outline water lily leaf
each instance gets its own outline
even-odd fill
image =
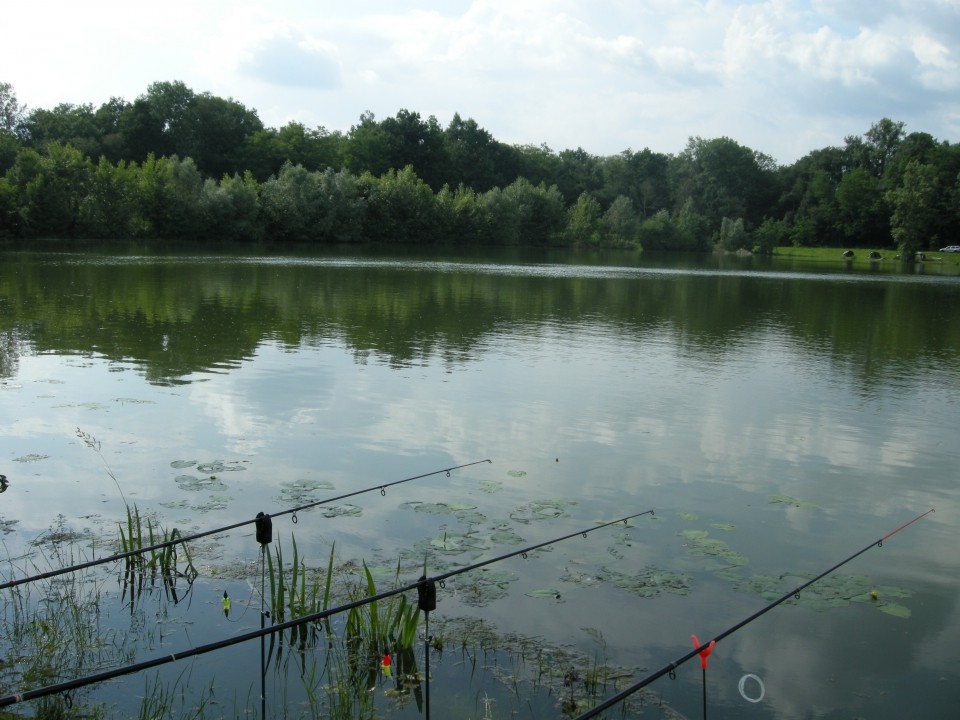
[[[345,504],[341,506],[334,506],[324,507],[322,511],[322,515],[327,518],[344,517],[354,517],[361,516],[362,512],[362,508],[352,504]]]
[[[562,596],[558,590],[551,588],[544,588],[527,592],[526,595],[533,598],[543,599],[560,600]]]
[[[630,574],[605,567],[601,569],[600,576],[603,580],[627,591],[645,598],[657,597],[662,591],[680,595],[687,595],[691,590],[690,577],[684,574],[676,573],[653,566],[648,566],[637,573]]]
[[[227,486],[216,478],[212,477],[198,478],[191,475],[180,475],[175,478],[175,481],[181,490],[194,492],[204,490],[212,491],[215,490],[224,490]]]
[[[300,503],[313,498],[314,491],[321,490],[334,490],[333,484],[328,481],[301,479],[292,481],[281,483],[281,497],[284,503]]]
[[[497,544],[512,545],[518,545],[523,543],[526,540],[508,528],[498,528],[491,536],[491,541]]]
[[[711,527],[718,530],[726,531],[730,531],[734,530],[736,526],[732,524],[724,523],[712,523]]]
[[[687,530],[679,531],[677,534],[689,540],[695,540],[702,539],[708,537],[708,532],[701,530],[692,530]]]
[[[510,513],[510,517],[515,521],[526,524],[535,520],[549,519],[563,517],[567,515],[566,508],[576,505],[577,503],[560,500],[541,500],[519,508]]]
[[[177,460],[170,463],[170,467],[176,469],[183,469],[195,466],[199,462],[195,460]]]
[[[910,617],[911,613],[910,609],[902,605],[895,603],[888,603],[884,602],[877,605],[878,609],[883,612],[890,615],[906,619]]]
[[[773,504],[778,503],[787,504],[797,508],[816,508],[818,505],[808,502],[799,500],[793,497],[785,495],[769,495],[769,503]]]
[[[475,510],[476,506],[453,503],[431,503],[414,501],[401,504],[400,507],[428,514],[439,515],[453,515],[459,512]]]
[[[455,510],[454,515],[460,522],[469,525],[476,525],[485,523],[488,519],[485,515],[474,509]]]
[[[490,493],[499,492],[503,487],[503,483],[499,481],[486,479],[480,481],[480,487],[483,492]]]
[[[685,521],[695,521],[699,519],[697,514],[689,512],[678,512],[677,515],[678,518]]]
[[[27,463],[36,462],[44,460],[49,458],[49,456],[44,454],[38,454],[34,453],[18,457],[13,459],[14,462]]]
[[[507,475],[514,478],[519,478],[527,476],[527,471],[518,470],[511,470],[507,472]]]
[[[461,601],[468,605],[481,606],[493,601],[506,597],[509,584],[515,581],[518,576],[510,571],[488,568],[469,572],[457,577],[455,585],[457,595]]]

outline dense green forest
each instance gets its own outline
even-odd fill
[[[407,109],[381,121],[365,112],[346,134],[292,122],[278,129],[264,127],[256,111],[237,101],[191,90],[183,82],[156,82],[132,103],[116,97],[100,106],[64,104],[31,111],[19,104],[13,86],[0,82],[0,237],[23,246],[47,237],[63,240],[140,238],[181,243],[220,241],[290,244],[387,243],[641,247],[645,249],[705,250],[715,246],[769,252],[776,246],[897,247],[904,252],[932,249],[960,240],[960,146],[922,132],[907,133],[904,124],[884,117],[860,135],[847,136],[843,146],[814,150],[790,166],[780,166],[772,157],[727,138],[692,138],[677,155],[627,149],[613,156],[594,156],[581,148],[555,151],[544,145],[509,145],[498,141],[475,121],[455,115],[446,127]]]

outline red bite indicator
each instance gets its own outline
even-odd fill
[[[708,657],[712,651],[716,641],[712,639],[705,649],[699,651],[701,669],[706,670]],[[695,634],[691,635],[694,648],[699,648],[700,644]]]

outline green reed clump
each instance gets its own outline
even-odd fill
[[[124,597],[129,592],[131,604],[142,590],[145,582],[155,583],[159,578],[169,598],[176,603],[180,600],[177,590],[177,578],[185,578],[189,588],[199,574],[194,566],[186,542],[176,542],[182,536],[175,527],[169,532],[159,526],[155,526],[151,518],[142,518],[138,508],[135,504],[132,510],[128,505],[126,513],[126,524],[120,524],[119,530],[121,554],[125,554],[123,575]],[[185,558],[184,570],[179,569],[179,547]]]
[[[94,672],[109,666],[130,662],[134,654],[121,631],[101,626],[101,606],[105,601],[102,586],[107,577],[89,569],[9,588],[0,597],[0,695],[19,693]],[[87,703],[82,700],[88,691],[80,689],[71,693],[44,697],[25,704],[27,714],[43,720],[58,718],[102,718],[107,714],[103,703]],[[77,564],[79,549],[74,540],[61,541],[57,539],[50,545],[51,555],[47,560],[61,567]],[[49,533],[52,538],[71,537],[61,529]]]

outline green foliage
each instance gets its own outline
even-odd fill
[[[937,247],[940,239],[936,231],[936,220],[938,212],[942,210],[940,203],[942,193],[935,170],[932,166],[912,161],[907,167],[904,174],[904,185],[888,192],[887,198],[893,208],[893,215],[891,219],[892,234],[898,248],[905,258],[919,251]]]
[[[757,245],[873,247],[893,243],[928,248],[960,234],[960,215],[955,197],[960,163],[960,145],[941,142],[923,132],[906,134],[904,123],[882,118],[861,135],[848,135],[843,146],[816,149],[790,166],[779,167],[771,157],[728,138],[692,138],[678,155],[629,150],[600,158],[579,147],[556,152],[544,144],[506,145],[472,120],[456,114],[447,127],[404,108],[382,121],[366,111],[346,135],[291,122],[279,129],[265,128],[256,113],[235,100],[193,91],[180,81],[154,83],[131,103],[116,97],[98,107],[65,103],[25,113],[9,83],[0,83],[0,236],[20,238],[147,238],[167,240],[303,243],[309,244],[371,242],[396,244],[549,245],[633,247],[639,241],[647,248],[706,251],[713,242],[731,243],[723,218],[742,218],[747,237],[771,220]],[[912,163],[933,168],[920,189],[909,185],[917,176]]]
[[[724,217],[721,224],[719,243],[720,247],[729,251],[733,251],[747,248],[749,244],[749,240],[744,227],[744,223],[742,218],[733,219]]]

